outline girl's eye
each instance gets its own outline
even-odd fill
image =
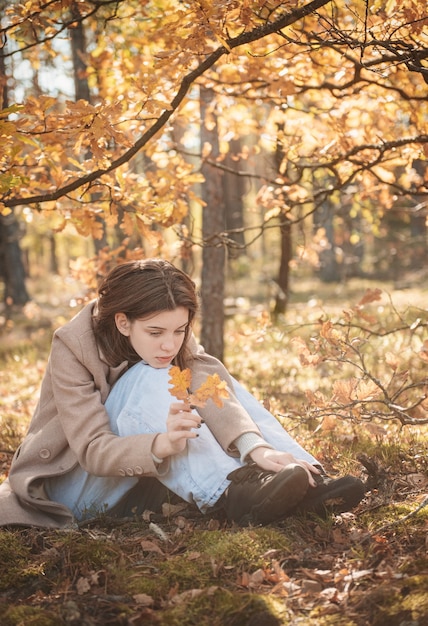
[[[160,336],[161,333],[157,331],[153,331],[149,333],[151,337],[152,336]]]

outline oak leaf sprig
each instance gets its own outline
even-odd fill
[[[213,401],[217,407],[222,408],[223,404],[223,399],[229,398],[229,393],[227,390],[227,385],[225,381],[221,380],[218,374],[208,375],[205,381],[201,384],[195,392],[190,392],[192,377],[190,369],[186,368],[182,370],[177,366],[172,366],[169,371],[170,377],[169,383],[173,385],[169,392],[179,400],[186,402],[197,407],[204,407],[209,399]]]

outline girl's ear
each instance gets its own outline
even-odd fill
[[[115,316],[115,323],[117,328],[121,334],[125,336],[129,336],[131,324],[126,314],[122,313],[116,313]]]

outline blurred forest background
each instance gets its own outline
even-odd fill
[[[98,277],[123,257],[162,255],[180,264],[201,283],[202,341],[211,352],[223,357],[224,300],[235,307],[239,295],[265,304],[274,315],[285,313],[293,285],[308,277],[323,283],[344,284],[355,276],[404,287],[426,278],[428,167],[427,101],[428,73],[425,3],[404,0],[346,2],[325,0],[301,1],[190,2],[101,0],[34,1],[0,2],[2,43],[0,54],[2,111],[0,121],[0,256],[4,310],[7,318],[33,296],[26,280],[71,273],[93,291]]]
[[[180,266],[197,281],[202,304],[196,333],[207,350],[220,357],[332,474],[350,472],[366,478],[369,492],[358,513],[329,523],[288,521],[280,534],[246,531],[219,535],[205,520],[164,519],[157,536],[144,520],[128,530],[91,530],[79,536],[72,548],[63,537],[0,533],[0,559],[9,565],[0,577],[0,621],[7,626],[22,624],[192,624],[250,626],[253,614],[270,624],[422,625],[427,617],[428,565],[426,555],[428,379],[428,285],[428,10],[420,0],[240,0],[0,0],[0,459],[3,478],[34,409],[53,331],[95,294],[98,282],[113,265],[127,259],[162,255]],[[155,567],[141,575],[141,555]],[[277,604],[254,605],[268,596]]]

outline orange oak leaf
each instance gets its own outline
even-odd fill
[[[170,390],[171,395],[175,396],[179,400],[185,401],[189,399],[189,389],[191,382],[191,371],[188,369],[181,370],[178,366],[172,366],[169,371],[170,375],[170,383],[174,386]]]
[[[189,403],[202,408],[210,398],[220,409],[223,405],[223,399],[229,397],[226,382],[221,380],[218,374],[209,375],[196,391],[192,392],[189,391],[191,384],[191,371],[187,368],[183,370],[176,366],[170,367],[170,383],[174,386],[169,390],[172,395],[178,399]]]
[[[366,289],[366,291],[364,295],[361,299],[358,304],[358,306],[362,306],[365,304],[371,303],[380,300],[382,296],[382,290],[378,288],[372,289],[368,288],[370,289]]]
[[[221,380],[217,373],[208,376],[205,382],[201,384],[199,388],[192,394],[191,402],[197,406],[204,406],[210,398],[220,409],[223,405],[223,398],[228,398],[229,394],[227,390],[227,386],[225,381]]]

